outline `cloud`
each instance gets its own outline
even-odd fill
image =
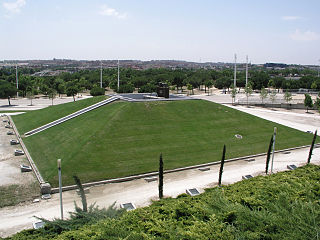
[[[3,3],[3,7],[10,13],[18,13],[20,12],[22,7],[25,6],[26,2],[26,0],[17,0],[14,2],[5,2]]]
[[[100,15],[109,16],[115,17],[119,19],[124,19],[128,16],[127,15],[126,13],[119,13],[116,9],[108,7],[107,5],[102,5],[99,13]]]
[[[299,16],[282,16],[281,19],[285,21],[293,21],[301,19],[301,17]]]
[[[306,31],[304,32],[299,30],[299,29],[295,29],[297,30],[292,34],[290,36],[292,40],[299,41],[314,41],[320,39],[320,35],[318,33],[310,31]]]

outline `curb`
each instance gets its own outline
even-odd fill
[[[130,176],[126,177],[110,179],[87,183],[82,183],[83,187],[90,187],[105,184],[115,183],[119,183],[123,182],[130,181],[147,177],[158,176],[158,172],[149,172],[151,173],[147,173]],[[164,171],[164,174],[178,172],[186,170],[194,169],[198,168],[211,166],[215,165],[219,165],[222,161],[215,161],[217,162],[212,162],[196,165],[179,168]],[[237,161],[255,157],[263,156],[267,154],[268,153],[261,153],[259,154],[251,155],[225,160],[225,163]],[[275,151],[275,153],[287,152],[287,151],[305,148],[312,146],[310,145],[304,145],[306,146],[302,146],[285,149]],[[66,191],[78,189],[79,188],[75,185],[68,185],[70,186],[66,186],[62,187],[62,191]],[[59,188],[52,188],[50,193],[57,193],[59,192]],[[315,144],[315,146],[320,146],[320,144]]]
[[[8,115],[8,117],[12,126],[13,126],[13,130],[15,131],[16,135],[19,140],[21,146],[24,152],[26,157],[29,162],[38,181],[40,185],[46,183],[42,177],[30,154],[29,153],[21,137],[20,136],[18,131],[10,115]]]

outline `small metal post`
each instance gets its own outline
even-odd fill
[[[61,216],[62,221],[63,219],[63,210],[62,195],[62,188],[61,173],[61,159],[58,159],[57,161],[58,165],[58,169],[59,181],[59,186],[60,200],[60,204]]]
[[[273,173],[273,169],[274,157],[275,147],[276,133],[277,129],[278,128],[274,127],[273,141],[273,145],[272,158],[271,169],[271,173]]]

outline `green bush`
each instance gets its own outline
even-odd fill
[[[90,90],[90,95],[94,96],[105,95],[105,90],[104,88],[96,87],[98,86],[94,87]]]
[[[120,93],[133,93],[134,89],[135,89],[133,85],[131,84],[127,84],[123,85],[120,85],[118,90],[115,92]]]

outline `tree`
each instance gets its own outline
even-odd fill
[[[317,134],[317,130],[316,130],[313,137],[312,143],[310,147],[309,154],[308,158],[307,163],[310,164],[311,159],[314,146]]]
[[[315,102],[314,104],[317,108],[320,113],[320,92],[319,92]]]
[[[261,90],[260,95],[261,101],[262,99],[262,104],[264,104],[264,99],[266,99],[268,95],[268,94],[267,90],[263,87]]]
[[[60,98],[60,95],[65,93],[66,89],[66,87],[65,83],[59,83],[59,85],[57,87],[57,91],[59,95]]]
[[[68,86],[66,90],[67,96],[73,96],[73,100],[75,101],[75,96],[78,92],[79,90],[77,86],[75,85],[70,85],[72,86]]]
[[[292,99],[292,95],[289,91],[288,93],[288,90],[287,90],[284,95],[284,99],[287,103],[288,105],[289,103]]]
[[[159,191],[159,198],[162,199],[163,197],[163,164],[162,153],[160,154],[159,165],[159,187],[158,185]]]
[[[232,87],[230,88],[232,88],[231,92],[232,102],[233,106],[235,104],[235,100],[237,92],[237,90],[232,83]]]
[[[277,92],[274,90],[272,90],[269,95],[270,99],[272,103],[273,105],[276,99]]]
[[[31,107],[33,105],[32,102],[33,97],[34,99],[35,92],[34,88],[30,87],[28,87],[26,91],[26,95],[29,100],[30,98],[31,103],[30,104]]]
[[[0,81],[0,98],[7,98],[8,100],[9,105],[11,105],[10,98],[14,96],[15,95],[17,91],[16,87],[12,84],[6,81]]]
[[[308,109],[313,107],[313,102],[311,96],[309,94],[305,94],[304,104],[307,109],[307,113],[308,113]]]
[[[226,147],[224,144],[222,158],[220,166],[219,175],[218,185],[221,186],[222,178],[223,169],[225,160]]]
[[[187,90],[189,91],[189,95],[191,90],[193,95],[193,88],[191,84],[189,82],[187,85]]]
[[[253,92],[252,87],[250,83],[249,82],[245,88],[245,92],[247,99],[247,107],[248,105],[248,99],[249,97],[252,93]]]
[[[73,176],[75,182],[79,190],[80,195],[83,207],[82,211],[84,212],[88,212],[87,203],[87,201],[83,187],[80,180],[77,176]]]
[[[208,88],[208,96],[209,94],[209,90],[213,85],[213,81],[211,79],[209,80],[209,79],[204,82],[205,87],[205,91],[206,93],[206,88]]]
[[[267,154],[266,165],[265,173],[268,174],[268,171],[270,159],[271,153],[273,142],[273,136],[272,134],[270,141]]]
[[[53,105],[53,101],[56,96],[56,90],[52,88],[50,88],[49,90],[48,88],[48,93],[49,99],[53,100],[52,101],[52,105]]]

